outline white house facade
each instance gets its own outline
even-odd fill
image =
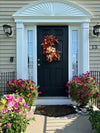
[[[4,45],[9,49],[12,49],[11,52],[9,50],[9,56],[14,56],[14,63],[7,65],[10,67],[4,66],[2,70],[7,69],[11,70],[13,65],[13,70],[16,70],[17,75],[17,79],[21,78],[24,79],[31,79],[41,86],[40,87],[43,94],[37,99],[36,104],[69,104],[73,103],[68,95],[64,91],[66,88],[66,81],[71,80],[74,75],[79,75],[88,71],[94,66],[92,55],[93,49],[90,47],[95,44],[98,45],[99,39],[95,42],[91,35],[90,31],[92,26],[95,25],[91,21],[94,17],[96,22],[96,16],[99,14],[95,8],[97,14],[93,13],[90,9],[94,5],[99,8],[98,5],[100,4],[98,1],[92,2],[92,6],[90,5],[91,0],[86,2],[86,1],[77,2],[68,0],[47,0],[27,1],[25,4],[23,0],[18,3],[20,4],[15,6],[15,10],[10,14],[10,8],[8,17],[10,21],[7,22],[13,23],[15,30],[14,37],[8,38],[7,39],[3,38]],[[61,60],[54,63],[47,63],[42,56],[42,48],[41,44],[43,40],[46,35],[52,35],[57,36],[61,48],[60,51]],[[13,9],[14,7],[10,5],[15,5],[14,1],[11,3],[10,1],[6,7],[11,6]],[[0,60],[2,56],[7,60],[8,55],[0,55]],[[95,55],[99,58],[99,52],[94,51]],[[9,14],[13,19],[9,18]],[[1,38],[1,45],[3,44]],[[86,6],[85,2],[88,4]],[[4,58],[1,59],[4,61]],[[93,10],[94,12],[94,7]],[[95,63],[95,58],[94,61]]]

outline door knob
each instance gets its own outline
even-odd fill
[[[40,66],[40,64],[37,65]]]

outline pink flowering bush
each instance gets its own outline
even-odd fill
[[[26,118],[28,117],[28,106],[25,102],[25,100],[21,97],[17,95],[5,95],[1,98],[0,105],[0,133],[21,133],[23,131],[24,133],[30,120],[34,120],[34,118],[29,118],[31,119]]]
[[[10,111],[6,113],[1,114],[3,113],[0,114],[0,133],[20,133],[25,132],[28,125],[29,125],[29,121],[32,120],[34,120],[34,118],[31,118],[29,119],[25,117],[22,116],[24,115],[19,113]]]
[[[10,95],[5,95],[1,98],[0,105],[0,112],[3,113],[8,113],[6,112],[11,111],[19,113],[24,115],[27,114],[28,110],[28,106],[25,101],[24,98],[21,97],[17,95],[13,95],[9,94]]]
[[[29,79],[27,80],[17,79],[19,80],[12,80],[7,82],[8,87],[9,85],[8,93],[12,94],[15,93],[19,93],[17,94],[24,98],[27,104],[29,105],[29,106],[31,110],[31,107],[34,103],[39,93],[41,94],[41,92],[38,92],[38,90],[39,86],[36,86],[35,82]]]
[[[98,98],[100,95],[98,87],[98,82],[97,82],[95,77],[91,77],[89,72],[85,73],[87,74],[82,74],[82,75],[78,77],[79,76],[75,76],[72,80],[67,82],[67,85],[69,89],[69,95],[70,95],[72,100],[75,101],[81,105],[86,104],[88,103],[91,98]]]

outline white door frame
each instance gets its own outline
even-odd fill
[[[28,74],[27,53],[27,39],[25,40],[27,37],[25,33],[26,33],[25,31],[29,30],[33,30],[33,37],[34,41],[33,48],[34,57],[33,61],[34,65],[33,71],[34,75],[34,80],[37,84],[37,26],[36,24],[31,26],[25,26],[24,23],[18,23],[15,25],[17,25],[16,29],[17,31],[17,50],[16,54],[17,58],[17,78],[27,79],[28,78]],[[79,38],[81,41],[79,49],[79,69],[79,74],[83,73],[89,70],[89,23],[87,23],[77,24],[79,25],[78,27],[76,23],[76,25],[63,23],[63,24],[60,25],[68,25],[68,34],[69,32],[68,41],[68,72],[69,72],[68,79],[71,80],[72,78],[72,41],[71,43],[72,37],[72,30],[76,28],[80,33]],[[59,25],[59,21],[58,23],[56,22],[56,25]],[[53,21],[52,25],[54,25],[55,24]],[[49,24],[44,24],[47,25]],[[42,22],[41,24],[43,24]]]

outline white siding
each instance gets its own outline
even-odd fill
[[[92,0],[87,0],[89,1],[85,0],[79,0],[81,1],[77,0],[70,0],[78,4],[89,11],[93,14],[93,18],[91,19],[89,31],[89,41],[90,39],[89,44],[89,51],[90,49],[89,55],[90,57],[89,58],[90,70],[99,70],[100,72],[100,37],[98,38],[92,36],[91,33],[92,27],[98,23],[100,24],[100,0],[94,0],[96,1]],[[92,45],[97,45],[97,49],[92,49]]]

